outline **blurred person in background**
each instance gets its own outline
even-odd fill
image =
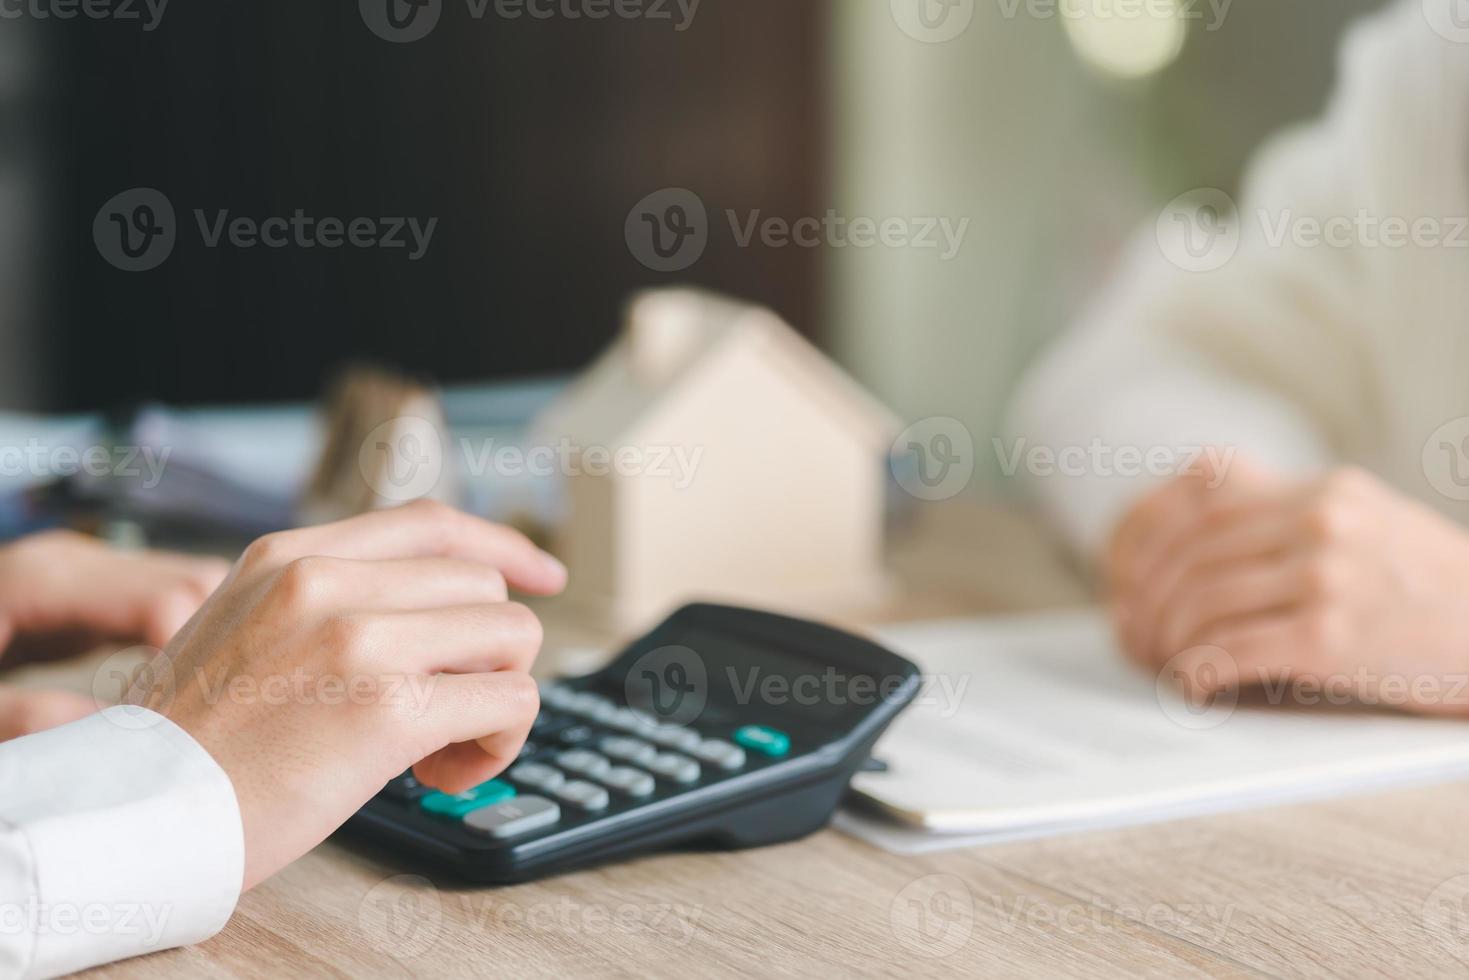
[[[1454,0],[1401,0],[1356,26],[1343,44],[1336,89],[1320,119],[1269,141],[1251,165],[1233,224],[1217,190],[1179,200],[1135,245],[1116,281],[1083,321],[1036,365],[1017,393],[1008,428],[1034,445],[1188,454],[1198,459],[1171,481],[1097,464],[1077,474],[1036,479],[1034,493],[1108,586],[1119,639],[1128,656],[1157,671],[1170,663],[1215,690],[1291,681],[1348,681],[1355,696],[1427,712],[1469,714],[1469,692],[1453,681],[1469,674],[1469,279],[1469,26],[1455,19]]]

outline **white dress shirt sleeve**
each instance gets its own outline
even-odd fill
[[[243,833],[237,801],[229,778],[208,753],[178,726],[145,708],[115,707],[58,728],[0,744],[0,977],[52,977],[123,958],[201,941],[223,929],[238,899],[243,877]]]

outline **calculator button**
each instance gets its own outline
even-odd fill
[[[599,695],[587,692],[574,694],[567,709],[570,713],[584,717],[589,717],[600,708],[604,706],[612,706],[612,702],[606,698]]]
[[[606,809],[610,800],[607,790],[592,783],[579,780],[572,780],[564,784],[555,791],[555,795],[563,801],[575,804],[583,809],[591,811]]]
[[[771,757],[781,757],[787,754],[790,748],[790,739],[786,733],[766,726],[749,725],[741,728],[734,733],[733,740],[741,746]]]
[[[517,756],[518,759],[527,759],[534,755],[540,751],[540,746],[536,743],[527,740],[522,746]]]
[[[541,686],[540,691],[540,699],[543,705],[560,710],[568,710],[576,696],[576,692],[562,684],[552,683]]]
[[[652,745],[638,739],[616,736],[610,736],[602,739],[600,746],[603,752],[614,758],[646,766],[659,755]]]
[[[425,811],[445,816],[463,816],[471,812],[506,800],[516,796],[516,790],[505,782],[495,779],[458,794],[451,795],[435,791],[421,798],[420,805]]]
[[[593,729],[585,725],[576,725],[560,732],[557,736],[558,741],[563,745],[575,745],[583,743],[593,738],[596,733]]]
[[[558,805],[545,797],[529,795],[505,801],[471,812],[464,819],[464,825],[468,828],[495,838],[508,838],[546,827],[556,823],[560,818],[560,809]]]
[[[634,797],[643,797],[652,794],[655,788],[655,779],[647,773],[631,767],[613,767],[600,777],[600,781],[604,784]]]
[[[702,740],[698,733],[686,727],[675,725],[662,725],[649,735],[650,740],[660,745],[684,752],[692,752],[699,746]]]
[[[701,773],[698,763],[684,756],[672,753],[660,753],[647,764],[647,768],[658,775],[679,783],[690,783],[698,780]]]
[[[634,732],[639,731],[646,727],[645,723],[634,710],[627,708],[617,708],[605,722],[608,727],[627,732]]]
[[[423,786],[409,771],[387,783],[382,791],[384,795],[397,799],[406,800],[413,800],[429,792],[428,787]]]
[[[726,770],[735,770],[746,764],[746,754],[743,749],[727,741],[716,739],[702,740],[692,751],[693,755],[700,760],[714,764]]]
[[[595,706],[589,713],[589,717],[593,722],[604,725],[610,724],[611,720],[622,710],[609,701]]]
[[[570,772],[594,778],[598,778],[610,768],[611,764],[607,758],[594,752],[579,749],[559,754],[556,761],[564,769]]]
[[[508,775],[513,781],[532,788],[547,791],[552,791],[564,783],[567,778],[561,771],[553,767],[539,763],[528,762],[517,764],[509,770]]]
[[[537,716],[533,723],[531,731],[535,734],[548,734],[573,723],[571,719],[554,712],[542,710]]]

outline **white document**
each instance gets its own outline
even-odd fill
[[[1469,776],[1469,722],[1412,717],[1387,710],[1343,707],[1340,690],[1309,707],[1278,689],[1270,696],[1192,705],[1166,677],[1161,681],[1119,656],[1102,615],[1089,611],[993,619],[951,620],[892,627],[879,632],[880,640],[921,665],[926,681],[917,701],[897,719],[874,752],[890,769],[856,776],[851,786],[868,806],[840,813],[836,825],[890,850],[913,852],[1128,824]]]

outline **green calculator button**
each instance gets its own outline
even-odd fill
[[[786,733],[766,726],[751,725],[742,727],[734,733],[733,740],[738,744],[748,749],[773,757],[785,756],[790,750],[790,739]]]
[[[498,803],[516,796],[516,789],[507,783],[496,779],[484,783],[458,794],[451,795],[435,791],[421,798],[420,805],[425,811],[444,816],[461,817],[478,809]]]

